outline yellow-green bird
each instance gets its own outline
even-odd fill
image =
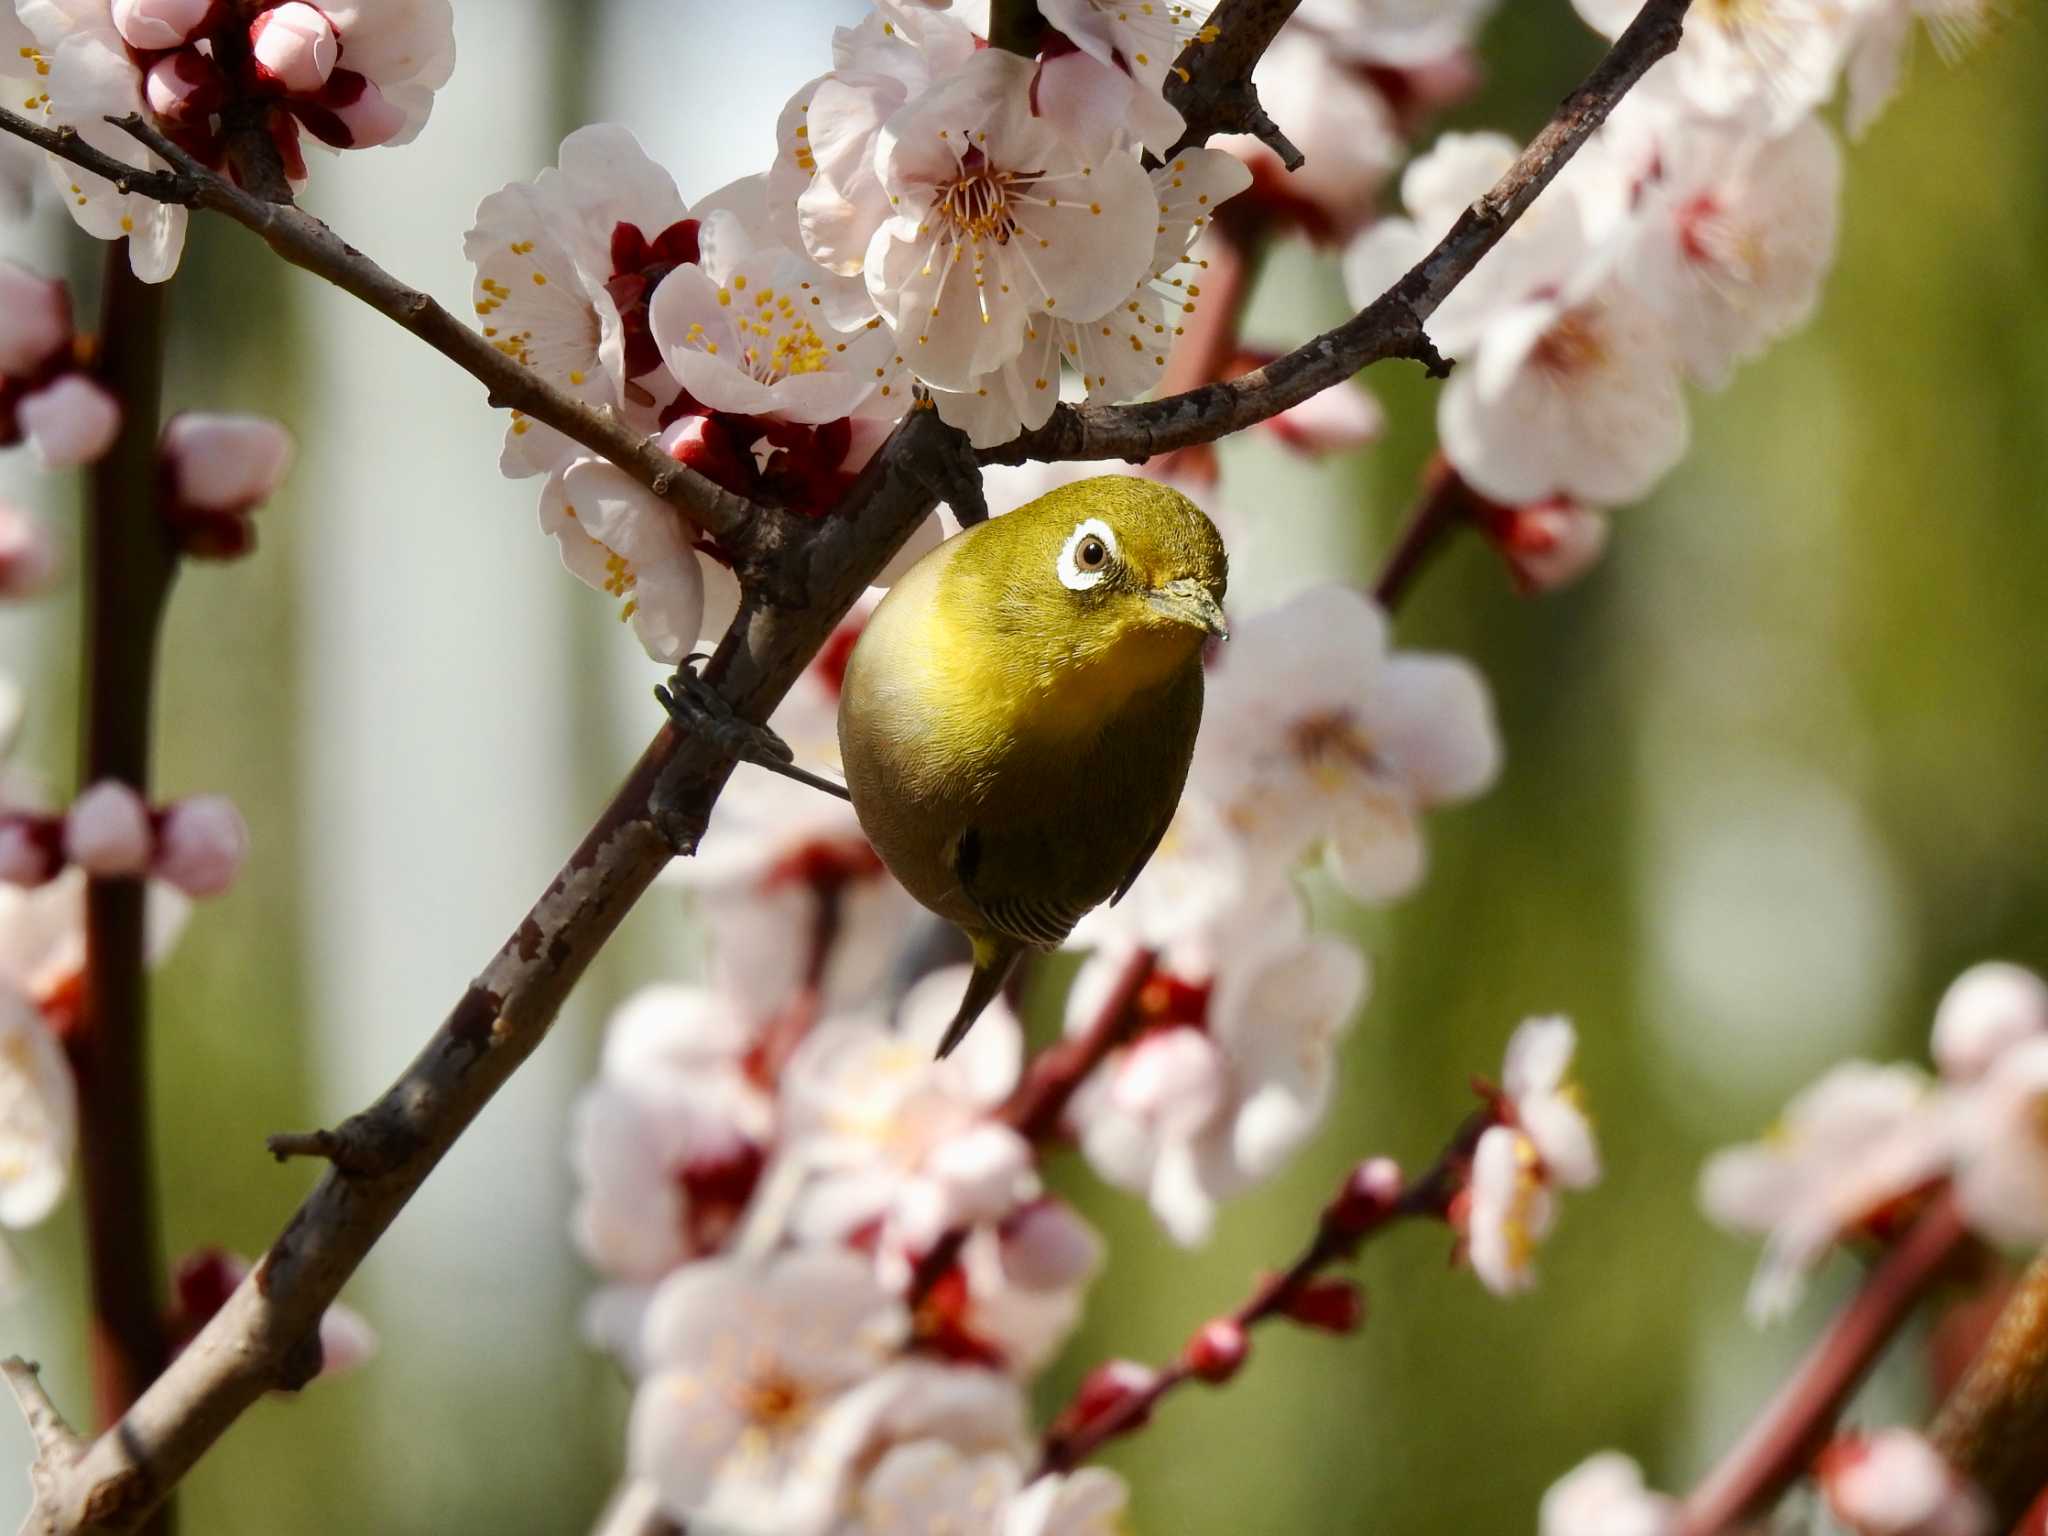
[[[1203,705],[1202,643],[1225,632],[1226,553],[1211,521],[1180,492],[1141,478],[1108,475],[1071,484],[951,538],[924,558],[880,602],[851,653],[837,721],[847,787],[862,828],[894,876],[918,901],[961,928],[972,942],[974,972],[938,1052],[943,1057],[960,1042],[1026,948],[1057,946],[1088,909],[1123,896],[1146,864],[1175,812],[1188,772]]]

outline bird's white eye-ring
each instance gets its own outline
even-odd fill
[[[1063,585],[1073,591],[1086,591],[1100,581],[1117,555],[1115,536],[1109,527],[1099,519],[1089,518],[1080,523],[1067,538],[1058,558],[1057,571]]]

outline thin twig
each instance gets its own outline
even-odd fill
[[[1465,211],[1432,251],[1376,301],[1340,325],[1262,367],[1230,380],[1155,401],[1112,406],[1060,405],[1043,427],[981,454],[983,462],[1011,464],[1034,460],[1142,459],[1197,443],[1208,442],[1260,423],[1351,377],[1370,363],[1398,357],[1420,361],[1436,376],[1448,369],[1422,329],[1425,321],[1505,234],[1650,67],[1677,47],[1690,0],[1647,0],[1635,19],[1498,182]]]
[[[283,259],[331,282],[413,333],[486,386],[492,406],[514,410],[555,429],[631,474],[728,550],[752,564],[765,563],[787,535],[789,518],[725,490],[661,452],[655,441],[631,430],[613,413],[578,401],[505,353],[426,294],[399,281],[318,219],[291,205],[268,202],[203,166],[139,117],[110,119],[173,167],[169,172],[138,171],[91,147],[71,128],[51,129],[0,108],[0,128],[112,182],[119,190],[174,204],[217,212],[257,234]]]
[[[1209,18],[1216,34],[1209,41],[1196,40],[1183,50],[1164,92],[1167,101],[1182,113],[1186,128],[1180,141],[1169,152],[1167,159],[1220,133],[1240,132],[1252,134],[1272,149],[1290,173],[1305,164],[1305,157],[1268,116],[1250,80],[1254,68],[1301,0],[1223,0]]]
[[[1933,1440],[1955,1469],[1978,1484],[1993,1501],[1997,1530],[2009,1530],[2019,1523],[2048,1483],[2048,1253],[2034,1259],[2009,1298],[1985,1346],[1940,1411],[1932,1431]]]
[[[103,1428],[119,1421],[168,1360],[146,1066],[145,881],[94,876],[86,887],[84,984],[79,1021],[64,1039],[77,1085],[79,1158],[86,1238],[96,1419]],[[177,568],[176,552],[157,504],[159,419],[167,286],[144,284],[132,274],[125,241],[106,246],[97,379],[122,407],[120,434],[91,472],[84,565],[81,783],[119,781],[146,799],[150,785],[150,744],[161,620]],[[168,1505],[150,1529],[170,1530]]]
[[[1806,1471],[1859,1383],[1970,1237],[1951,1194],[1944,1190],[1876,1267],[1737,1443],[1694,1489],[1685,1502],[1674,1536],[1716,1536],[1768,1511]]]
[[[1457,530],[1469,523],[1474,505],[1471,492],[1461,476],[1447,464],[1439,463],[1428,472],[1423,491],[1373,584],[1373,597],[1389,613],[1400,605],[1415,580],[1439,553]]]
[[[1446,1220],[1457,1192],[1464,1187],[1473,1151],[1485,1130],[1498,1121],[1491,1106],[1469,1115],[1426,1173],[1404,1185],[1396,1197],[1356,1214],[1347,1198],[1355,1172],[1323,1211],[1312,1238],[1288,1269],[1260,1280],[1248,1298],[1227,1316],[1242,1331],[1289,1312],[1327,1267],[1354,1259],[1363,1247],[1400,1222],[1413,1219]],[[1177,1361],[1156,1371],[1107,1411],[1085,1416],[1067,1415],[1064,1425],[1058,1418],[1045,1438],[1039,1474],[1070,1471],[1110,1441],[1147,1425],[1160,1400],[1199,1377],[1193,1341]]]

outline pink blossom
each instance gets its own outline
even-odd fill
[[[221,795],[202,795],[173,802],[162,814],[152,874],[197,900],[220,895],[232,885],[247,856],[249,841],[248,827],[232,801]]]
[[[21,430],[39,460],[47,469],[75,467],[98,460],[111,446],[121,427],[121,408],[115,397],[83,373],[66,373],[46,387],[20,400],[16,413]]]
[[[176,48],[190,40],[213,8],[212,0],[111,0],[112,23],[126,44],[145,52]]]
[[[57,1205],[65,1188],[76,1135],[75,1085],[63,1049],[29,1001],[13,988],[0,986],[0,1226],[20,1228],[36,1225]]]
[[[1677,1528],[1678,1508],[1674,1500],[1646,1488],[1640,1467],[1621,1452],[1606,1451],[1589,1458],[1547,1490],[1541,1502],[1538,1519],[1538,1536],[1668,1536]]]
[[[1937,1008],[1933,1024],[1932,1053],[1944,1077],[1956,1083],[1982,1079],[2008,1050],[2024,1042],[2048,1035],[2048,987],[2035,972],[2014,964],[1993,961],[1972,966],[1949,985]]]
[[[66,851],[69,859],[97,878],[137,877],[148,870],[154,846],[149,811],[140,796],[128,785],[109,778],[87,788],[73,802],[66,816]]]

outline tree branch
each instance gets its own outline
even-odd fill
[[[0,108],[0,128],[114,183],[118,190],[188,207],[217,212],[255,233],[286,261],[336,285],[410,331],[486,386],[493,407],[516,410],[555,429],[632,475],[750,568],[766,567],[791,535],[790,518],[731,493],[661,452],[653,440],[631,430],[614,414],[574,399],[496,347],[426,294],[402,283],[311,215],[291,205],[269,202],[205,168],[138,116],[110,119],[174,167],[168,172],[138,171],[96,150],[69,128],[50,129]]]
[[[1242,1331],[1289,1312],[1327,1267],[1355,1258],[1362,1247],[1404,1219],[1446,1219],[1451,1202],[1461,1187],[1479,1137],[1498,1120],[1491,1105],[1469,1115],[1426,1173],[1402,1187],[1391,1198],[1361,1202],[1357,1185],[1369,1164],[1359,1165],[1323,1211],[1312,1239],[1286,1271],[1267,1276],[1225,1321]],[[1199,1344],[1200,1329],[1177,1361],[1154,1372],[1142,1387],[1128,1393],[1105,1413],[1063,1416],[1046,1435],[1039,1474],[1070,1471],[1111,1440],[1144,1427],[1160,1400],[1201,1376]],[[1398,1181],[1398,1174],[1387,1165],[1389,1183]]]
[[[1217,133],[1251,133],[1272,149],[1290,173],[1305,164],[1305,158],[1266,113],[1250,80],[1253,70],[1282,27],[1298,7],[1300,0],[1223,0],[1210,17],[1216,34],[1210,42],[1193,41],[1182,53],[1163,94],[1185,119],[1186,129],[1166,158],[1203,143]]]
[[[1012,464],[1033,460],[1146,459],[1156,454],[1215,440],[1271,418],[1378,361],[1400,356],[1422,362],[1434,377],[1449,371],[1422,328],[1423,324],[1503,236],[1650,67],[1677,47],[1690,0],[1647,0],[1635,19],[1495,186],[1468,208],[1434,248],[1384,294],[1349,320],[1260,368],[1230,380],[1154,401],[1106,406],[1060,404],[1043,427],[981,454],[982,462]]]
[[[93,877],[86,886],[84,985],[79,1019],[63,1040],[77,1084],[82,1201],[85,1218],[96,1416],[102,1428],[117,1421],[164,1366],[170,1352],[162,1320],[162,1263],[152,1163],[146,1045],[145,880]],[[176,553],[158,506],[158,443],[166,290],[134,277],[125,240],[105,247],[97,381],[121,403],[120,434],[91,471],[84,566],[81,786],[117,780],[147,799],[150,785],[150,744],[161,620],[177,567]],[[154,1528],[169,1530],[167,1512]]]
[[[1958,1472],[1976,1482],[1993,1501],[1998,1531],[2015,1528],[2048,1482],[2048,1253],[2034,1259],[2007,1302],[1986,1345],[1940,1411],[1931,1432],[1935,1444]]]
[[[1875,1268],[1744,1435],[1687,1497],[1673,1536],[1715,1536],[1767,1512],[1807,1470],[1857,1386],[1919,1302],[1970,1238],[1951,1193],[1944,1190]]]

